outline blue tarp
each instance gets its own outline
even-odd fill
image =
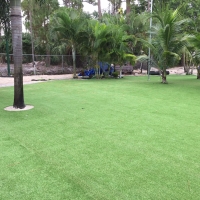
[[[107,63],[102,62],[98,62],[98,63],[100,67],[100,74],[104,73],[109,71],[109,75],[112,75],[113,71],[114,73],[114,68]],[[86,76],[91,76],[95,75],[95,69],[91,68],[93,69],[85,70],[84,73],[84,75],[83,74],[83,73],[79,73],[78,76]]]

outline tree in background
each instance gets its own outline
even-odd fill
[[[179,13],[179,9],[174,10],[170,10],[169,7],[162,4],[159,8],[158,6],[153,15],[154,19],[155,18],[158,20],[156,24],[152,27],[152,32],[153,36],[152,43],[152,51],[154,59],[155,61],[156,59],[157,66],[161,69],[162,73],[162,83],[167,83],[166,76],[166,69],[171,67],[175,65],[180,58],[180,54],[182,50],[186,45],[186,39],[185,34],[183,28],[184,22],[185,24],[188,20],[187,19],[183,20],[181,20]]]
[[[200,35],[198,32],[197,34],[190,37],[189,36],[189,41],[191,44],[191,45],[195,47],[195,50],[192,55],[193,57],[193,62],[197,69],[197,79],[200,79]]]
[[[120,79],[122,75],[122,70],[124,65],[129,64],[134,65],[136,60],[136,57],[133,53],[132,55],[128,44],[128,43],[134,39],[132,37],[127,35],[127,34],[124,30],[117,26],[116,25],[114,34],[113,36],[112,47],[109,53],[111,63],[114,63],[120,66]]]
[[[121,8],[122,0],[108,0],[111,4],[111,13],[114,14],[118,13],[118,10]]]
[[[33,39],[34,37],[34,46],[35,46],[34,50],[39,54],[46,54],[45,62],[47,67],[50,66],[50,62],[51,44],[50,31],[49,24],[50,16],[53,12],[59,8],[58,0],[47,0],[42,4],[39,3],[41,2],[35,2],[35,0],[25,0],[22,2],[22,6],[25,16],[26,16],[25,21],[26,19],[26,28],[31,32],[32,38]]]
[[[7,68],[8,76],[10,76],[10,57],[9,55],[10,51],[10,47],[9,49],[10,45],[11,38],[10,21],[10,1],[8,0],[3,0],[5,1],[1,2],[0,13],[0,26],[1,24],[4,32],[5,44],[5,51],[3,52],[6,52]],[[1,33],[1,28],[0,31]]]
[[[65,46],[67,47],[65,48],[72,51],[73,65],[73,72],[75,78],[76,76],[76,57],[78,46],[79,48],[82,42],[83,44],[85,34],[84,33],[84,26],[86,21],[83,19],[88,16],[85,15],[81,12],[74,9],[68,8],[60,8],[55,14],[52,20],[53,32],[57,34],[58,38],[61,42],[62,44],[60,45]]]
[[[97,3],[96,0],[63,0],[63,5],[64,3],[65,7],[69,8],[73,8],[79,10],[81,10],[83,7],[83,2],[84,2],[94,5],[98,5],[100,4],[100,0],[97,0]],[[101,7],[100,9],[100,14],[101,12]]]

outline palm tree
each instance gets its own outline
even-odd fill
[[[62,45],[65,44],[68,48],[70,47],[72,51],[73,65],[73,72],[75,78],[76,76],[76,59],[77,47],[80,46],[80,45],[82,41],[80,40],[84,37],[84,33],[83,33],[85,21],[82,17],[84,17],[81,12],[76,12],[78,11],[70,8],[69,9],[65,8],[62,8],[55,14],[54,19],[53,19],[55,23],[52,23],[53,28],[53,32],[56,32],[58,36],[58,37],[62,43]]]
[[[22,62],[22,28],[21,9],[21,1],[19,0],[12,0],[10,1],[11,15],[11,19],[12,39],[13,47],[14,67],[14,100],[13,107],[17,108],[22,109],[25,107],[24,98],[23,85],[23,81]]]
[[[134,41],[134,37],[131,36],[133,35],[128,35],[123,26],[121,26],[113,25],[112,27],[113,31],[114,29],[112,37],[113,38],[112,43],[112,47],[109,52],[110,59],[111,63],[114,63],[119,65],[120,67],[120,79],[122,75],[122,69],[125,63],[126,65],[127,61],[129,63],[132,65],[134,65],[136,60],[136,56],[131,53],[131,50],[129,44]]]
[[[129,47],[129,43],[132,42],[134,37],[127,35],[126,29],[128,28],[124,24],[124,19],[117,15],[111,15],[104,14],[100,22],[96,20],[88,20],[87,34],[85,42],[82,46],[82,51],[86,55],[90,55],[89,64],[90,65],[98,67],[99,62],[107,63],[114,63],[120,65],[122,70],[123,65],[127,62],[134,64],[136,56],[132,55]],[[96,73],[98,78],[100,74]]]
[[[162,83],[167,83],[166,76],[166,69],[171,67],[175,65],[180,58],[180,54],[182,50],[186,45],[186,36],[184,36],[182,25],[188,21],[187,19],[181,20],[180,19],[179,8],[174,11],[169,9],[169,7],[165,6],[162,5],[161,8],[157,9],[153,16],[155,18],[158,20],[155,26],[152,27],[152,35],[154,36],[152,42],[152,51],[153,57],[156,62],[158,67],[161,69],[162,75]]]
[[[108,60],[108,56],[107,58],[108,52],[108,50],[111,49],[112,37],[112,33],[113,31],[110,26],[107,26],[107,25],[96,20],[88,20],[87,30],[86,33],[87,33],[85,41],[83,43],[82,48],[82,52],[86,52],[84,53],[90,55],[90,65],[95,66],[96,69],[99,69],[99,62],[107,62]],[[98,77],[96,78],[100,77],[100,73],[99,75],[100,70],[97,70],[96,76]]]
[[[130,13],[128,17],[127,19],[126,17],[126,30],[128,34],[128,35],[132,35],[135,39],[134,42],[130,42],[129,45],[131,49],[133,54],[140,55],[141,53],[141,51],[147,51],[147,49],[144,49],[143,43],[139,40],[145,40],[149,35],[147,31],[148,31],[149,27],[149,14],[145,12],[141,13],[143,14]]]
[[[195,47],[195,51],[193,53],[193,62],[195,65],[197,69],[197,79],[200,79],[200,34],[196,34],[196,35],[189,37],[189,42]]]

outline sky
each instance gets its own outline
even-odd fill
[[[86,12],[93,13],[94,11],[98,11],[98,7],[96,6],[90,5],[92,4],[86,3],[84,1],[83,5],[84,3],[84,8],[82,9]],[[102,11],[105,10],[109,10],[109,7],[111,10],[111,7],[108,1],[109,0],[101,0],[101,7]],[[62,0],[58,0],[60,4],[60,6],[63,6],[63,2]],[[125,3],[122,3],[122,6],[124,10],[125,8]]]

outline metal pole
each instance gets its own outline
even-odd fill
[[[64,70],[63,59],[63,54],[62,57],[62,68],[64,74]]]
[[[151,50],[149,46],[149,53],[148,58],[149,56],[148,69],[148,80],[150,80],[150,75],[149,77],[150,69],[151,65],[150,67],[151,61]],[[151,42],[152,37],[151,33],[152,21],[152,16],[150,19],[150,34],[149,38],[150,42],[149,40],[150,44]],[[152,15],[153,5],[153,0],[151,0],[151,10],[150,11]]]
[[[6,35],[6,50],[7,64],[7,68],[8,76],[10,76],[10,62],[9,51],[8,42],[8,38]]]

